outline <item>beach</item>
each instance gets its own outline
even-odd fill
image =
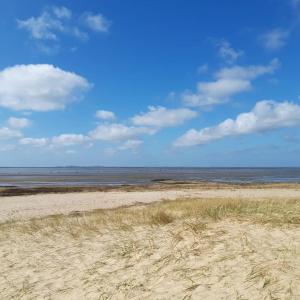
[[[0,299],[7,299],[286,299],[300,299],[300,218],[300,184],[256,184],[176,183],[172,182],[141,187],[124,187],[99,190],[95,188],[60,192],[57,188],[45,194],[37,189],[26,195],[23,190],[6,192],[12,196],[0,196]]]
[[[112,1],[0,0],[0,29],[1,45],[0,68],[0,300],[300,300],[300,73],[300,0],[238,1],[197,0],[185,1]]]
[[[59,193],[59,188],[53,188],[47,191],[55,191],[55,193],[39,193],[40,188],[33,190],[31,195],[1,197],[0,208],[0,222],[21,219],[35,218],[58,214],[69,214],[73,212],[85,212],[97,209],[110,209],[125,206],[148,204],[159,201],[166,200],[174,200],[179,198],[222,199],[247,199],[251,200],[272,199],[300,199],[300,185],[294,184],[266,184],[262,185],[256,184],[243,185],[235,184],[218,184],[210,183],[178,184],[175,182],[171,184],[166,183],[144,187],[129,186],[125,188],[104,189],[104,191],[97,191],[97,188],[91,188],[89,192],[84,189],[80,192],[69,192]],[[18,189],[11,189],[16,194],[20,193]],[[77,190],[73,188],[72,191]]]

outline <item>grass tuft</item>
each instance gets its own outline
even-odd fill
[[[164,211],[159,211],[153,214],[152,214],[150,218],[153,223],[153,224],[158,225],[165,225],[173,222],[174,221],[174,217],[170,214],[169,214]]]

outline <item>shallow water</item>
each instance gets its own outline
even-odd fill
[[[141,184],[146,184],[159,179],[166,180],[189,180],[219,182],[240,183],[283,182],[300,182],[300,168],[177,168],[161,167],[151,168],[143,167],[137,168],[103,167],[61,167],[57,168],[0,168],[0,186],[14,186],[23,187],[46,186],[54,186],[104,185]]]

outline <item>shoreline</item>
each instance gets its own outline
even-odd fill
[[[165,180],[154,180],[153,182],[146,184],[136,184],[104,185],[81,185],[75,186],[71,185],[59,186],[55,186],[44,185],[28,187],[10,186],[0,186],[0,199],[3,197],[45,194],[63,194],[70,193],[93,192],[127,191],[137,191],[160,190],[180,189],[184,188],[193,189],[229,189],[233,188],[238,189],[244,188],[255,189],[292,188],[300,189],[300,182],[241,182],[243,183],[232,182],[199,181],[187,181]]]

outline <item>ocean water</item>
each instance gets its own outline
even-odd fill
[[[0,186],[34,187],[39,186],[82,186],[140,184],[147,184],[157,180],[169,180],[185,181],[189,180],[234,183],[251,183],[274,182],[300,182],[300,168],[201,168],[157,167],[153,168],[143,167],[136,168],[118,167],[59,167],[57,168],[0,168]]]

